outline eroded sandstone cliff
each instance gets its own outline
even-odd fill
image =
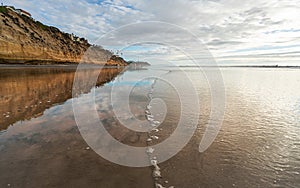
[[[84,59],[87,63],[94,63],[106,65],[126,65],[125,61],[120,62],[109,61],[113,55],[110,51],[104,49],[98,46],[91,46],[86,39],[77,37],[72,34],[65,33],[54,27],[45,25],[25,15],[21,15],[9,8],[2,6],[0,8],[0,63],[11,63],[34,64],[72,63],[78,63]],[[83,58],[83,55],[88,51],[88,58]]]

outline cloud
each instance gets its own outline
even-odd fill
[[[142,1],[140,0],[80,0],[76,1],[64,0],[50,1],[28,0],[24,1],[12,0],[8,2],[17,7],[25,9],[32,13],[33,17],[47,24],[56,26],[64,31],[88,38],[90,42],[97,43],[97,39],[107,33],[127,24],[137,23],[141,23],[149,21],[160,21],[170,23],[185,29],[191,33],[195,34],[208,48],[217,60],[222,60],[222,57],[231,57],[235,56],[237,60],[239,56],[251,56],[254,63],[256,55],[265,51],[266,45],[272,53],[274,58],[281,57],[280,53],[288,53],[288,50],[295,51],[300,51],[300,20],[298,19],[300,15],[300,6],[297,0],[285,0],[281,1],[273,0],[240,1],[232,0],[163,0]],[[113,49],[120,49],[134,41],[140,40],[143,41],[171,41],[179,47],[191,51],[191,54],[195,54],[203,49],[195,49],[193,37],[189,37],[183,32],[178,29],[161,27],[159,24],[142,24],[142,27],[129,27],[122,30],[122,33],[113,33],[118,36],[109,36],[114,40],[119,39],[117,43],[111,44],[107,41],[101,40],[108,45],[103,46]],[[179,57],[175,50],[165,50],[161,51],[168,56]],[[147,55],[144,50],[134,51],[143,55]],[[130,52],[127,58],[132,58],[136,57]],[[288,49],[283,49],[282,46],[292,46]],[[153,58],[154,53],[148,53]],[[242,49],[258,49],[256,50],[244,50]],[[158,57],[161,57],[161,52]]]

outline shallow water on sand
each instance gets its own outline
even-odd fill
[[[222,127],[215,141],[205,152],[199,153],[198,147],[206,127],[211,108],[211,92],[204,73],[195,68],[161,68],[155,69],[150,67],[149,69],[122,72],[118,69],[106,69],[102,70],[95,86],[87,84],[81,95],[73,100],[81,100],[84,107],[86,97],[95,95],[96,110],[106,129],[116,139],[125,144],[140,147],[149,145],[147,133],[135,132],[123,126],[116,118],[113,109],[119,107],[113,107],[108,99],[112,86],[120,93],[133,84],[134,88],[131,92],[129,101],[131,113],[140,120],[145,120],[145,109],[149,102],[149,89],[153,84],[153,79],[145,80],[136,84],[136,78],[147,75],[157,75],[180,83],[182,71],[190,77],[201,105],[200,115],[192,111],[187,116],[200,116],[197,128],[189,143],[175,156],[159,165],[162,178],[155,180],[152,176],[153,167],[134,168],[121,166],[108,161],[96,154],[87,144],[80,134],[74,118],[72,104],[72,89],[75,70],[57,69],[0,69],[0,76],[0,187],[154,187],[155,181],[164,186],[189,187],[299,187],[300,183],[300,73],[300,69],[258,68],[221,68],[223,79],[225,86],[226,106]],[[152,98],[159,98],[165,101],[167,109],[166,115],[155,136],[150,145],[154,145],[168,138],[174,131],[179,120],[181,108],[177,91],[170,85],[161,80],[156,80]],[[84,70],[79,76],[85,77],[99,74],[99,70]],[[135,127],[131,117],[124,113],[121,121]],[[120,108],[124,107],[124,99],[119,95],[115,102]],[[125,152],[115,154],[123,157],[129,154]]]

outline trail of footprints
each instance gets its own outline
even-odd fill
[[[154,134],[160,131],[155,127],[160,124],[160,122],[155,120],[153,115],[151,113],[151,109],[152,107],[149,103],[146,107],[145,112],[146,119],[148,120],[153,128],[152,130],[148,132],[147,144],[148,146],[146,152],[147,153],[149,157],[150,163],[152,166],[153,167],[152,176],[154,179],[155,187],[158,188],[176,188],[173,186],[168,186],[166,187],[159,183],[160,182],[165,182],[163,183],[168,184],[168,180],[163,181],[163,178],[161,174],[160,168],[158,165],[158,161],[156,156],[155,155],[155,149],[148,145],[154,140],[158,140],[160,138]],[[156,82],[156,80],[155,79],[153,83],[151,86],[150,91],[148,94],[149,101],[151,101],[153,97],[154,86]]]

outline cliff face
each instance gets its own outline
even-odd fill
[[[111,52],[100,47],[91,46],[84,38],[80,38],[70,34],[62,32],[57,28],[45,25],[27,16],[18,14],[11,9],[1,6],[0,11],[0,59],[2,63],[26,63],[30,64],[51,63],[79,63],[82,59],[83,56],[88,49],[92,60],[90,63],[87,58],[84,60],[88,63],[108,64],[107,62],[113,54]]]
[[[107,62],[106,65],[114,66],[118,66],[118,65],[122,66],[126,66],[128,63],[122,58],[118,56],[114,55],[113,54]]]

